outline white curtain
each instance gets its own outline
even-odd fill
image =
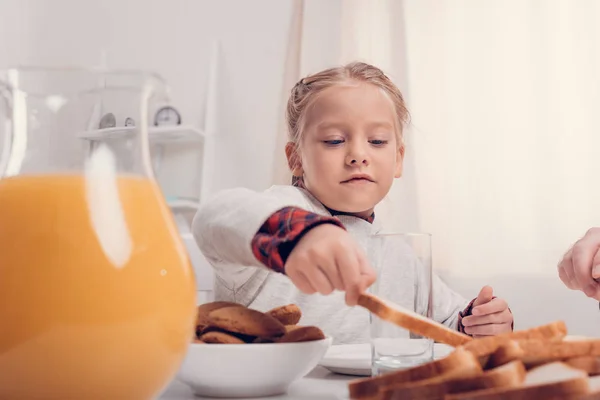
[[[273,184],[283,185],[291,183],[291,173],[288,167],[287,160],[285,154],[285,146],[288,140],[287,125],[285,118],[286,105],[290,94],[290,90],[301,77],[300,74],[302,51],[304,20],[304,0],[292,0],[292,10],[290,22],[290,27],[288,35],[288,43],[285,60],[279,119],[275,136],[276,140],[273,170]]]
[[[406,0],[405,4],[407,41],[407,68],[411,97],[409,106],[413,115],[413,134],[417,183],[413,196],[417,199],[420,228],[433,233],[436,264],[441,268],[474,274],[543,272],[555,274],[555,266],[563,251],[589,227],[600,222],[600,138],[598,112],[600,108],[600,15],[600,3],[594,0],[570,1],[494,0]]]

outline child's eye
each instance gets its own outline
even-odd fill
[[[325,140],[324,143],[330,146],[333,146],[341,144],[345,141],[344,140],[338,139],[334,140]]]
[[[388,141],[386,140],[371,140],[370,143],[377,146],[382,146],[388,143]]]

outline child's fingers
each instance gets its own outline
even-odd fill
[[[592,277],[595,280],[600,280],[600,248],[596,253],[593,260]]]
[[[572,247],[565,255],[561,261],[558,266],[559,273],[559,277],[568,288],[574,290],[579,289],[578,283],[574,275],[572,260]]]
[[[591,297],[595,295],[598,290],[598,283],[593,280],[591,272],[593,259],[598,249],[598,234],[587,234],[573,246],[572,253],[572,261],[574,277],[577,282],[579,287],[583,290],[586,295]]]
[[[376,281],[376,273],[371,267],[367,260],[365,255],[360,251],[357,256],[359,264],[360,275],[361,279],[361,288],[360,292],[362,293]]]
[[[310,283],[313,288],[319,293],[325,295],[332,293],[334,289],[333,286],[321,268],[315,266],[309,269],[305,272],[306,277]]]
[[[355,306],[358,301],[358,298],[361,293],[365,292],[367,288],[373,284],[376,279],[375,271],[370,266],[366,258],[362,252],[359,251],[355,253],[355,263],[353,267],[354,268],[351,279],[353,280],[352,286],[345,285],[346,295],[346,303],[351,306]]]
[[[349,286],[347,285],[345,289],[345,294],[346,292],[345,298],[346,304],[349,306],[354,306],[357,304],[359,295],[361,291],[360,284],[360,282],[354,282]]]
[[[490,324],[474,326],[465,327],[465,333],[466,333],[475,337],[478,336],[492,336],[511,331],[511,323],[506,323],[504,324]]]
[[[345,295],[346,304],[350,306],[356,305],[360,289],[360,278],[359,263],[355,253],[349,253],[348,259],[344,259],[345,264],[339,264],[338,266],[346,294]]]
[[[475,316],[479,316],[496,313],[501,312],[508,308],[506,301],[500,298],[494,298],[490,302],[483,304],[479,305],[473,308],[471,314]]]
[[[490,302],[493,298],[493,289],[489,286],[484,286],[480,291],[478,295],[473,304],[475,306],[476,306]]]
[[[490,324],[497,324],[508,323],[512,322],[512,315],[508,309],[505,309],[504,311],[497,313],[489,314],[481,316],[475,316],[471,315],[463,318],[462,321],[463,326],[474,326]]]
[[[296,287],[302,292],[306,294],[312,294],[316,293],[316,291],[307,278],[303,273],[296,269],[290,269],[286,272],[289,279],[290,278]]]
[[[577,282],[574,275],[572,260],[572,253],[573,249],[571,247],[565,254],[559,264],[558,263],[559,276],[566,286],[571,289],[577,289]]]
[[[338,290],[345,290],[346,284],[344,274],[347,270],[351,269],[354,262],[352,255],[350,252],[342,250],[343,251],[338,251],[335,255],[335,259],[334,268],[331,272],[330,279],[334,286]]]

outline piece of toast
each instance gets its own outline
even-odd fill
[[[445,400],[520,400],[543,399],[561,399],[583,395],[590,393],[590,387],[587,374],[583,371],[569,366],[561,362],[553,362],[531,369],[526,375],[523,384],[517,387],[513,387],[509,388],[505,387],[465,392],[445,396]]]
[[[439,376],[450,372],[454,369],[467,365],[478,365],[478,360],[471,352],[458,348],[444,358],[411,368],[395,371],[374,377],[357,379],[349,382],[349,389],[350,399],[364,399],[377,397],[380,389],[391,385],[422,380]]]
[[[582,356],[570,358],[563,361],[570,366],[580,369],[584,370],[589,376],[593,376],[600,375],[600,357],[596,356],[586,356]],[[599,380],[600,383],[600,377]]]
[[[569,396],[564,398],[566,400],[600,400],[600,376],[595,376],[588,379],[589,389],[589,393],[582,395]]]
[[[501,362],[488,363],[488,359],[501,345],[528,339],[535,339],[547,343],[560,341],[566,336],[567,330],[563,321],[556,321],[549,324],[528,329],[479,339],[474,339],[458,347],[444,359],[438,360],[409,369],[392,372],[384,375],[356,380],[349,383],[351,398],[356,399],[372,398],[377,395],[379,388],[432,378],[446,373],[456,365],[456,359],[465,361],[472,357],[465,356],[465,351],[469,353],[479,361],[481,365],[489,369],[493,366],[501,366]]]
[[[500,346],[513,340],[539,340],[549,342],[560,341],[567,335],[567,329],[564,321],[556,321],[549,324],[523,330],[500,334],[495,336],[489,336],[473,340],[461,346],[466,350],[470,351],[479,358],[482,365],[489,367],[488,362],[490,355],[496,351]]]
[[[368,309],[371,313],[384,320],[388,321],[414,333],[454,347],[465,344],[473,339],[469,336],[464,334],[443,325],[431,319],[425,317],[412,311],[387,302],[371,294],[360,294],[358,301],[358,305]]]
[[[491,354],[490,354],[484,367],[486,369],[495,368],[502,365],[515,360],[521,360],[525,355],[524,351],[519,344],[519,340],[511,340],[501,345]],[[544,341],[540,342],[549,343]]]
[[[502,387],[506,388],[520,386],[524,381],[526,372],[523,364],[519,360],[485,372],[478,363],[473,365],[461,366],[439,377],[387,387],[381,390],[382,395],[381,398],[392,400],[413,400],[423,399],[432,400],[443,400],[447,394]]]
[[[445,393],[444,388],[446,383],[454,379],[471,379],[480,377],[483,371],[478,363],[458,366],[447,373],[431,378],[414,382],[410,382],[393,386],[380,388],[379,392],[378,399],[393,400],[413,400],[426,399],[430,400],[437,399],[443,399]]]
[[[537,340],[522,340],[508,342],[500,346],[490,357],[488,364],[493,367],[518,359],[522,361],[528,369],[542,364],[584,356],[600,356],[600,340],[572,341],[552,342]]]
[[[570,341],[565,339],[567,328],[561,320],[543,326],[480,339],[474,339],[458,347],[444,359],[434,361],[412,368],[389,373],[384,375],[352,381],[349,385],[350,399],[389,400],[401,399],[454,400],[519,400],[532,399],[600,400],[600,339]]]

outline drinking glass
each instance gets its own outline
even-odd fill
[[[429,318],[433,317],[431,246],[431,238],[429,234],[413,233],[386,233],[372,236],[376,257],[375,264],[378,276],[376,282],[369,288],[369,292],[385,300]],[[412,367],[433,360],[433,340],[413,334],[409,331],[379,318],[371,313],[371,335],[372,375],[378,375],[395,370]]]

